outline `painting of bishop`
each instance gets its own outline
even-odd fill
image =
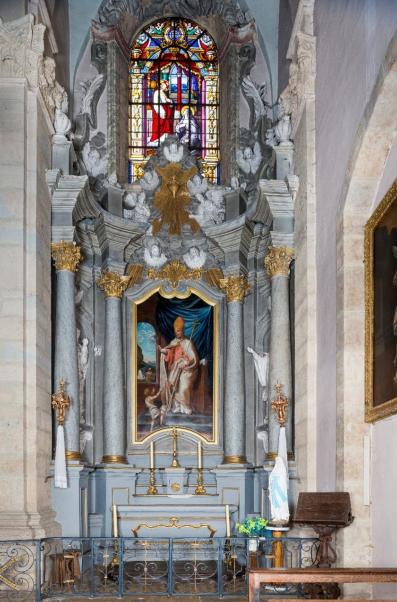
[[[156,293],[137,306],[136,319],[136,351],[134,412],[135,416],[135,439],[138,443],[155,430],[175,426],[195,431],[206,437],[211,442],[214,438],[214,414],[215,410],[214,395],[214,381],[216,377],[213,360],[214,354],[214,307],[193,293],[186,299],[171,298],[167,299]]]

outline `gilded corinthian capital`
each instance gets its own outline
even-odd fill
[[[277,276],[284,276],[288,277],[289,273],[289,267],[294,255],[294,249],[287,247],[269,247],[269,251],[267,256],[265,258],[264,262],[266,270],[270,278]]]
[[[102,272],[100,277],[97,281],[97,285],[104,291],[105,297],[121,298],[128,285],[130,278],[129,276],[125,276],[116,272],[106,271]]]
[[[69,242],[62,241],[51,244],[52,257],[55,263],[55,267],[57,271],[68,271],[75,272],[78,270],[78,266],[82,258],[80,247],[74,242]]]
[[[247,281],[246,277],[242,275],[232,275],[227,277],[226,277],[219,280],[219,286],[221,290],[225,291],[227,299],[227,302],[231,302],[236,301],[242,303],[247,293],[249,292],[251,288]]]

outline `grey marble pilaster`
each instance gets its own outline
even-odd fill
[[[104,431],[104,462],[108,463],[121,462],[125,461],[126,445],[126,432],[124,386],[123,361],[121,315],[121,298],[113,296],[107,296],[105,302],[105,339],[104,372],[104,403],[103,407]]]
[[[65,444],[67,452],[73,452],[77,455],[73,459],[78,459],[80,452],[80,416],[79,383],[77,353],[76,318],[75,309],[75,275],[73,271],[57,269],[56,310],[55,339],[54,386],[54,390],[58,390],[60,380],[64,378],[66,394],[70,397],[71,403],[66,415],[65,424]]]
[[[227,341],[226,364],[226,380],[224,406],[224,447],[225,463],[237,463],[245,461],[245,384],[243,335],[243,306],[241,301],[230,301],[227,305]]]

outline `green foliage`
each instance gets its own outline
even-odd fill
[[[248,518],[242,523],[237,523],[236,527],[239,534],[249,537],[257,537],[261,535],[268,523],[268,521],[261,517],[256,517],[254,518]]]

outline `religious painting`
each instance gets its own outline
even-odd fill
[[[192,431],[201,436],[209,443],[216,443],[217,372],[217,306],[202,296],[197,291],[181,296],[165,296],[158,290],[133,305],[132,370],[133,443],[140,443],[153,433],[161,429],[175,427],[185,430]]]
[[[217,48],[211,35],[194,22],[175,18],[155,21],[140,32],[131,48],[130,68],[129,117],[129,181],[133,182],[142,177],[145,163],[169,134],[176,136],[181,143],[186,143],[190,151],[201,160],[203,173],[209,181],[217,183],[219,176],[218,93],[218,71]]]
[[[365,234],[366,310],[366,422],[373,422],[397,412],[397,179],[366,225]]]

